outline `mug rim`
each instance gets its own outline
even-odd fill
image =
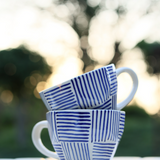
[[[90,71],[77,76],[75,76],[71,78],[60,83],[54,85],[50,87],[39,92],[39,94],[44,92],[45,91],[46,91],[52,88],[60,85],[61,84],[71,80],[71,79],[78,78],[80,76],[85,75],[91,72],[95,72],[95,71],[103,68],[107,66],[113,66],[113,69],[116,70],[115,65],[116,64],[112,63],[104,66]]]
[[[107,110],[103,109],[105,110],[99,109],[77,109],[75,110],[52,110],[45,113],[47,114],[53,112],[67,112],[65,113],[70,112],[79,112],[92,111],[96,111],[94,110],[99,111],[110,111],[124,113],[124,114],[127,112],[120,110],[115,110],[109,109],[111,110]]]

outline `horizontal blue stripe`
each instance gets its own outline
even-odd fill
[[[103,149],[95,148],[94,149],[93,147],[93,151],[101,151],[108,152],[106,151],[111,152],[114,150]],[[114,148],[113,147],[113,149],[114,149]]]
[[[93,147],[95,148],[99,148],[108,149],[114,149],[114,147],[104,146],[98,146],[94,145]]]
[[[58,93],[62,93],[61,92],[66,90],[71,89],[70,85],[69,87],[61,89],[55,92],[50,93],[50,94],[44,96],[46,97],[54,95]]]
[[[111,159],[105,158],[94,158],[91,160],[109,160]]]
[[[74,102],[63,104],[65,105],[60,106],[56,107],[58,106],[54,107],[53,105],[53,107],[57,109],[55,110],[63,110],[67,108],[70,108],[70,110],[72,106],[74,109],[75,105],[76,107],[77,105],[76,101],[72,101]],[[52,109],[52,106],[51,107]],[[66,108],[66,106],[67,106],[67,107]]]
[[[64,96],[64,94],[67,94],[73,91],[70,90],[68,91],[62,93],[63,92],[59,92],[61,93],[54,96],[50,97],[52,98],[61,97],[59,96]],[[49,97],[47,96],[46,96],[44,97]],[[50,94],[49,96],[51,96]]]
[[[72,112],[70,111],[66,112],[68,111],[64,112],[63,111],[61,112],[56,112],[57,115],[57,113],[60,114],[67,114],[65,113],[70,114],[90,114],[90,112]]]
[[[110,155],[98,155],[102,153],[100,153],[98,154],[93,154],[93,156],[104,157],[110,157]],[[98,160],[99,160],[99,159],[98,158]]]
[[[90,118],[90,116],[80,115],[57,115],[57,117],[71,117],[84,118]]]
[[[64,136],[59,136],[59,138],[63,138],[72,139],[76,139],[78,140],[83,139],[89,139],[89,137],[76,137]]]
[[[111,68],[107,68],[109,72],[113,71],[112,66]]]
[[[63,120],[76,121],[92,121],[89,119],[78,119],[66,118],[57,118],[57,120]]]
[[[63,96],[53,100],[52,98],[48,98],[45,100],[51,100],[53,101],[48,101],[48,103],[54,102],[58,103],[63,100],[68,99],[74,97],[73,93],[71,93],[69,94],[63,95]]]
[[[66,84],[65,84],[59,87],[58,85],[57,88],[51,90],[43,93],[46,94],[54,91],[65,86],[69,85],[70,83]]]
[[[112,68],[112,64],[111,66],[107,66],[106,68],[108,69]]]
[[[69,122],[57,122],[57,124],[67,124],[80,125],[91,125],[91,123],[81,123]]]
[[[81,126],[76,126],[78,125],[74,126],[72,126],[68,125],[70,126],[66,125],[57,125],[57,128],[78,128],[85,129],[89,129],[91,127]]]
[[[89,134],[80,134],[72,133],[62,132],[58,132],[59,135],[70,135],[83,136],[89,136]]]
[[[110,78],[113,79],[113,78],[116,79],[117,78],[116,75],[111,75]]]
[[[61,106],[61,110],[65,110],[70,109],[68,110],[77,109],[78,105],[77,106],[77,102],[73,103],[73,104],[68,106],[67,104],[67,107],[62,106],[64,107],[62,108]]]
[[[111,153],[110,152],[98,152],[98,151],[93,151],[95,155],[96,153],[101,154],[101,156],[104,156],[105,153],[105,156],[107,156],[106,154],[111,155],[113,151],[111,151]],[[103,154],[103,155],[102,155]]]
[[[89,140],[61,140],[59,141],[68,142],[89,142]]]
[[[117,89],[118,84],[117,86],[117,84],[110,87],[112,88],[110,88],[112,91],[115,87]]]
[[[80,132],[89,132],[89,130],[80,130],[68,129],[58,129],[58,131],[67,131]]]
[[[55,105],[60,105],[58,106],[62,105],[67,104],[65,103],[71,102],[75,100],[74,97],[71,99],[66,99],[64,102],[64,100],[58,103],[56,102],[50,104],[50,105],[54,104]]]
[[[68,97],[65,101],[63,100],[62,100],[58,102],[53,102],[53,101],[48,105],[52,106],[50,105],[54,105],[58,106],[59,104],[59,106],[64,104],[75,100],[74,97],[72,99],[68,99]]]
[[[57,146],[61,147],[61,145],[59,144],[55,144],[53,143],[54,146]]]
[[[96,145],[107,145],[105,146],[112,145],[116,145],[116,143],[93,143]]]

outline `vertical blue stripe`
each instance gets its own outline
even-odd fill
[[[81,79],[82,78],[78,77],[80,84],[83,96],[85,98],[84,102],[88,103],[87,104],[87,105],[85,103],[84,108],[85,110],[86,108],[86,106],[89,107],[88,100],[87,102],[88,96],[87,98],[84,92],[84,88],[83,90],[84,87],[82,85]],[[83,85],[85,82],[86,81],[83,81]]]
[[[87,83],[84,77],[84,75],[82,75],[82,78],[84,82],[85,87],[87,94],[87,95],[89,99],[88,99],[90,103],[91,104],[87,107],[91,106],[92,107],[91,97],[90,96],[88,90],[88,85],[85,84]]]
[[[89,90],[92,96],[93,102],[94,100],[94,105],[96,105],[96,100],[95,102],[96,98],[94,97],[94,93],[93,95],[92,91],[89,81],[88,74],[86,74],[87,81],[86,81],[89,87]],[[92,82],[92,84],[93,84],[93,83]]]
[[[112,122],[112,117],[113,119],[112,113],[112,109],[110,112],[110,119],[109,130],[110,132],[109,133],[108,140],[112,139],[111,138],[112,128],[112,124],[111,126]]]
[[[98,115],[98,110],[96,110],[96,115],[95,128],[95,140],[96,142],[97,134],[97,127]]]
[[[106,138],[108,134],[107,130],[108,132],[109,130],[109,124],[108,126],[110,115],[108,110],[107,115],[107,120],[106,124],[107,122],[106,127],[106,132],[104,141],[106,141]]]
[[[76,147],[75,143],[74,142],[74,147],[76,154],[77,160],[79,160],[79,159]]]
[[[88,160],[90,160],[90,154],[88,144],[87,142],[87,148]]]
[[[78,142],[77,144],[78,148],[79,152],[78,151],[80,158],[80,160],[82,160],[81,151],[81,149]]]
[[[105,69],[103,69],[103,73],[102,71],[103,75],[104,79],[105,77],[105,81],[104,81],[106,85],[105,86],[107,87],[106,96],[107,100],[108,99],[110,90],[110,85],[107,74],[107,70]]]
[[[71,153],[69,148],[69,144],[67,142],[67,151],[70,159],[73,159],[71,157]]]
[[[87,158],[85,159],[89,160],[88,153],[87,154],[87,149],[86,145],[88,144],[84,143],[85,153]]]
[[[74,78],[76,85],[77,90],[78,88],[78,92],[81,98],[83,105],[84,108],[85,104],[85,103],[82,95],[79,87],[78,82],[76,78]]]
[[[56,123],[54,123],[54,127],[56,135],[56,136],[58,142],[59,140],[57,132],[57,128]],[[56,112],[54,112],[54,122],[56,122]],[[52,114],[53,112],[50,113]],[[53,125],[52,124],[52,126],[53,126]],[[52,116],[52,115],[51,115],[51,116]]]
[[[71,80],[72,84],[73,87],[77,98],[78,103],[81,109],[83,109],[81,106],[81,105],[77,92],[75,87],[74,82],[75,81]]]
[[[91,135],[91,142],[93,142],[93,129],[94,125],[93,127],[94,123],[94,109],[92,112],[92,122]]]
[[[76,159],[74,153],[74,151],[72,147],[72,143],[70,143],[70,147],[72,152],[73,158]]]
[[[106,116],[106,110],[104,110],[103,115],[104,113],[102,124],[103,122],[102,133],[101,141],[103,141],[103,137],[105,129]]]
[[[101,123],[102,113],[102,109],[100,112],[99,125],[99,129],[98,138],[98,142],[100,142],[101,129]]]
[[[81,153],[82,157],[82,160],[85,160],[84,152],[83,143],[79,143],[81,144],[81,149],[82,155]]]
[[[94,81],[93,81],[91,73],[89,73],[90,78],[93,85],[92,85],[94,89],[94,92],[98,101],[99,105],[100,103],[100,101],[98,97],[96,89],[94,85]],[[92,93],[92,90],[91,91]]]
[[[101,90],[100,90],[102,93],[103,97],[102,98],[102,102],[106,101],[105,100],[105,97],[104,88],[103,88],[101,79],[99,75],[100,71],[101,70],[98,70],[96,71],[99,82],[99,83]]]
[[[61,143],[64,153],[64,154],[67,160],[69,159],[68,156],[65,145],[63,142],[62,145]]]
[[[97,82],[96,78],[97,76],[96,72],[93,72],[93,75],[95,76],[93,76],[96,88],[95,86],[96,90],[97,88],[98,96],[100,97],[102,104],[103,102],[103,97],[102,99],[101,95],[99,91],[99,88],[96,82]],[[99,83],[98,82],[98,84],[99,84]]]
[[[102,69],[101,69],[99,73],[100,73],[100,75],[103,85],[104,89],[104,93],[105,99],[104,97],[105,101],[108,97],[107,98],[108,92],[108,88],[107,87],[109,86],[106,85],[103,73],[104,68]],[[102,72],[102,73],[101,74],[101,72]]]

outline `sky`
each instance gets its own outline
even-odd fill
[[[88,42],[81,45],[77,33],[72,29],[71,24],[70,16],[76,12],[77,6],[73,6],[70,2],[66,5],[60,5],[58,6],[54,4],[55,0],[0,0],[0,50],[5,49],[18,47],[19,45],[24,44],[30,49],[37,52],[46,58],[49,65],[53,66],[54,71],[46,83],[41,81],[37,86],[38,91],[55,85],[74,77],[82,74],[83,63],[81,59],[82,54],[80,49],[80,45],[87,47],[90,57],[99,63],[94,69],[104,66],[104,64],[109,63],[113,56],[113,45],[115,41],[121,41],[120,49],[123,53],[122,58],[119,62],[116,67],[129,67],[137,73],[139,81],[139,86],[136,95],[130,104],[137,104],[146,110],[147,113],[154,114],[160,110],[159,100],[160,90],[160,83],[156,76],[152,76],[147,73],[147,68],[142,51],[138,48],[134,48],[137,43],[144,39],[149,43],[156,41],[160,42],[160,34],[159,30],[160,26],[160,1],[155,1],[157,5],[152,5],[151,0],[129,0],[131,1],[123,0],[107,0],[103,1],[104,8],[91,21],[88,37],[82,37],[84,40],[88,38]],[[129,76],[124,73],[118,77],[118,102],[120,102],[126,98],[130,91],[132,86],[132,82]],[[120,4],[126,7],[127,11],[127,16],[121,18],[121,21],[118,21],[118,16],[115,11],[115,8]],[[88,4],[91,6],[95,6],[102,1],[88,0]],[[145,14],[149,7],[150,13]]]

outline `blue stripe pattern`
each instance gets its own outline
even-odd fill
[[[71,111],[65,112],[61,111],[63,112],[55,112],[56,114],[57,130],[59,141],[72,142],[88,142],[89,140],[89,132],[91,124],[90,116],[90,112],[84,111],[86,112],[80,112],[76,111],[72,112]]]
[[[116,148],[116,143],[110,142],[108,143],[94,143],[93,145],[92,156],[92,160],[110,160],[111,157],[114,152],[115,146]]]
[[[107,78],[106,69],[104,68],[100,69],[98,69],[93,72],[93,71],[87,73],[82,75],[77,78],[72,79],[71,82],[73,86],[77,100],[78,104],[79,105],[81,109],[88,109],[93,107],[98,106],[102,104],[108,99],[110,95],[109,94],[110,89],[109,84],[106,80]]]
[[[110,65],[106,66],[106,67],[108,78],[107,80],[109,80],[110,88],[110,96],[112,96],[116,94],[117,92],[117,77],[115,69],[113,65]]]
[[[97,110],[93,110],[92,113],[92,118],[91,135],[91,142],[105,142],[109,140],[112,141],[116,142],[118,140],[119,128],[119,122],[120,112],[116,111],[114,111],[114,114],[112,110],[107,110],[109,111],[103,110],[99,111]],[[114,127],[113,125],[114,123]]]
[[[113,156],[115,152],[117,146],[122,136],[124,130],[125,116],[125,112],[121,111],[113,110],[68,110],[64,111],[56,111],[47,113],[47,118],[49,126],[48,128],[50,137],[54,148],[58,155],[61,160],[110,160]]]
[[[113,110],[117,110],[117,94],[116,94],[112,96],[112,108]]]
[[[55,117],[55,112],[48,112],[47,114],[47,118],[46,116],[48,123],[49,121],[48,125],[49,123],[48,131],[49,129],[50,140],[51,138],[52,143],[58,143],[59,141],[57,133],[57,129]]]
[[[74,143],[66,142],[61,142],[62,149],[64,152],[64,154],[65,160],[91,160],[90,154],[89,147],[88,143],[78,143],[72,142]]]
[[[118,140],[119,142],[121,138],[124,131],[125,119],[125,113],[121,113],[120,111],[120,116],[119,125],[119,129]]]
[[[51,109],[52,110],[61,110],[72,109],[76,109],[78,105],[72,90],[72,87],[70,82],[66,82],[61,85],[57,86],[56,86],[53,88],[45,92],[44,93],[45,101],[46,99],[47,103]]]
[[[65,160],[64,151],[63,153],[62,145],[59,143],[54,143],[53,145],[55,150],[58,155],[60,159],[61,160]]]
[[[94,70],[72,79],[63,83],[58,86],[55,86],[41,92],[40,91],[40,95],[44,103],[50,111],[51,110],[62,110],[87,109],[114,109],[115,106],[112,105],[112,103],[116,102],[116,97],[112,98],[113,95],[114,97],[117,93],[117,78],[115,68],[113,64]],[[109,104],[108,102],[109,100],[113,101]]]

